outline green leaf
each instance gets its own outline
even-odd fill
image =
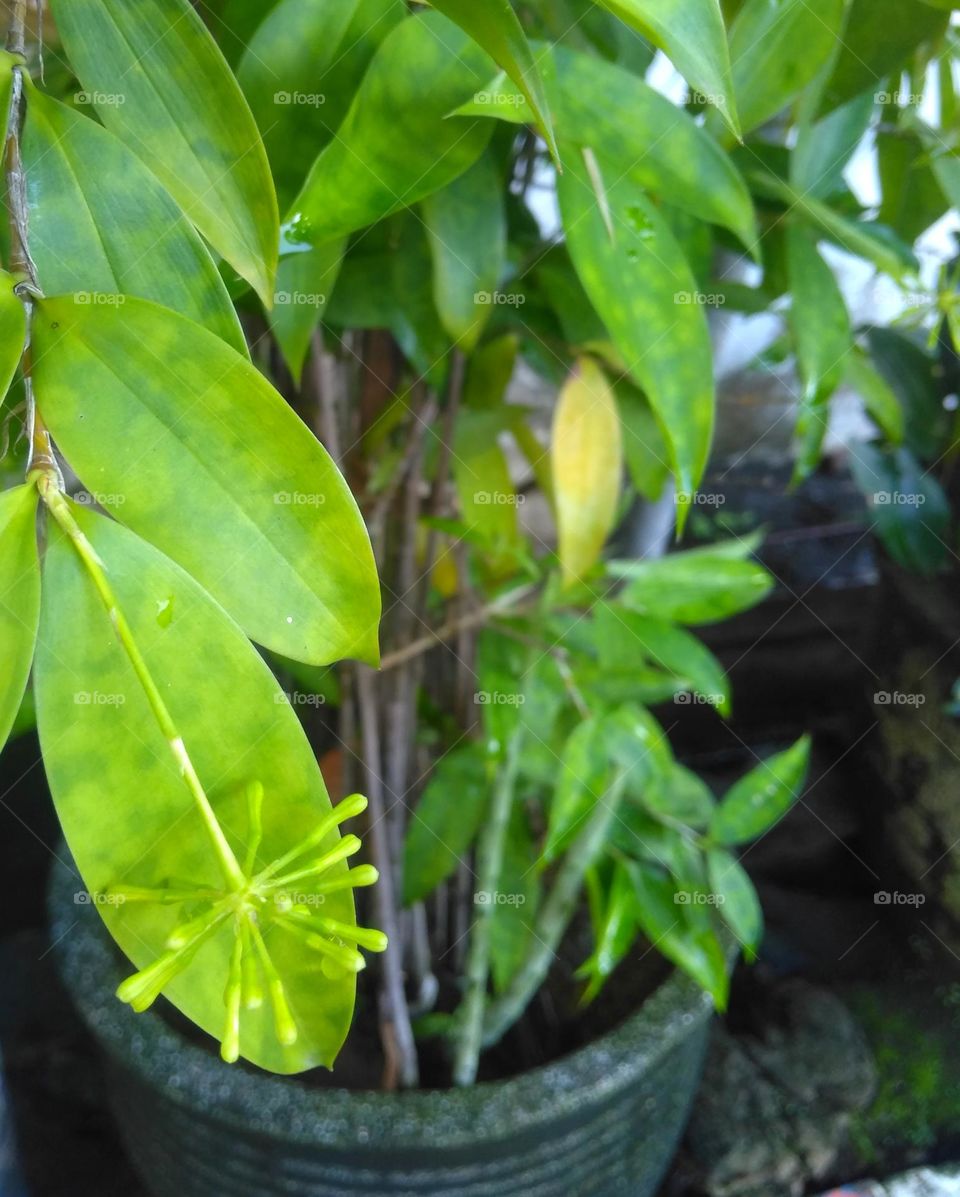
[[[669,455],[661,430],[649,404],[638,389],[624,378],[613,384],[621,419],[624,456],[632,483],[639,493],[653,503],[661,497],[667,480],[670,476]]]
[[[318,245],[357,230],[418,201],[452,182],[479,158],[491,136],[490,123],[447,116],[488,81],[493,71],[490,58],[467,35],[437,12],[406,19],[387,36],[374,57],[347,116],[333,141],[320,153],[291,209],[289,238]]]
[[[0,675],[0,749],[7,740],[18,714],[27,684],[36,644],[41,592],[36,529],[37,491],[33,485],[22,485],[0,493],[0,659],[4,663]]]
[[[327,96],[323,88],[323,77],[341,55],[349,26],[355,20],[359,0],[282,0],[266,16],[251,39],[237,69],[237,78],[259,127],[282,202],[288,202],[302,183],[308,165],[317,154],[317,143],[327,141],[333,132],[326,119]]]
[[[723,950],[715,934],[707,924],[693,925],[688,916],[689,907],[677,900],[683,896],[673,881],[657,868],[634,861],[626,861],[625,866],[629,872],[635,888],[637,921],[654,947],[689,975],[712,996],[718,1009],[722,1011],[726,1008],[729,990],[729,977]]]
[[[651,617],[609,603],[598,607],[596,618],[598,625],[603,625],[607,652],[601,655],[601,664],[613,669],[633,652],[676,677],[679,690],[692,690],[705,698],[727,716],[731,711],[729,682],[719,662],[705,645],[693,635],[667,620]]]
[[[684,824],[690,827],[701,828],[708,824],[715,808],[715,802],[711,791],[704,781],[689,769],[677,763],[673,763],[668,771],[657,774],[637,790],[639,802],[648,811],[656,817]]]
[[[806,478],[818,464],[829,418],[829,400],[843,380],[853,346],[851,323],[845,300],[832,270],[820,255],[815,235],[805,226],[791,223],[787,231],[787,258],[792,299],[791,322],[802,386],[801,406],[797,426],[799,453],[795,471],[795,479]]]
[[[889,131],[880,130],[877,134],[877,159],[883,200],[878,215],[879,220],[893,229],[911,245],[947,211],[951,203],[944,193],[939,176],[939,170],[934,164],[942,160],[928,152],[923,139],[916,133],[902,127]],[[935,145],[928,148],[943,148],[939,133],[934,135]]]
[[[686,112],[629,71],[598,58],[561,47],[539,44],[537,48],[551,101],[566,146],[590,147],[616,170],[683,211],[731,230],[750,250],[756,245],[757,233],[753,205],[742,177],[715,139]],[[458,112],[467,115],[494,117],[518,123],[524,120],[522,97],[509,89],[501,76]]]
[[[827,111],[867,91],[880,92],[885,77],[905,66],[918,46],[940,36],[947,27],[950,15],[918,0],[852,0],[840,41],[837,60],[824,91],[822,110]]]
[[[704,307],[693,300],[698,290],[688,264],[664,217],[635,183],[590,153],[564,153],[565,171],[559,182],[559,197],[568,246],[579,277],[630,372],[644,390],[664,432],[680,495],[691,495],[702,476],[711,444],[714,415],[713,358]]]
[[[598,0],[603,6],[647,37],[663,50],[692,86],[720,111],[734,135],[740,136],[740,128],[730,70],[730,55],[718,0]]]
[[[140,0],[133,6],[126,0],[56,0],[54,6],[57,28],[70,61],[98,115],[148,166],[210,243],[249,282],[268,305],[272,294],[279,242],[276,198],[265,151],[250,110],[218,47],[189,0]]]
[[[24,350],[26,335],[26,321],[24,304],[14,291],[17,280],[10,274],[0,268],[0,404],[8,392]]]
[[[628,869],[618,861],[614,861],[609,887],[602,897],[603,905],[594,927],[595,947],[589,958],[577,969],[577,977],[589,980],[583,1001],[591,1001],[632,946],[637,934],[636,897],[632,878]]]
[[[526,36],[509,0],[487,0],[482,5],[473,0],[431,0],[433,7],[458,24],[501,66],[522,91],[543,134],[554,159],[559,160],[549,103],[537,63]]]
[[[242,331],[222,277],[199,235],[151,172],[125,144],[97,123],[32,88],[28,93],[28,114],[22,143],[30,207],[30,245],[41,285],[47,294],[73,293],[88,299],[95,293],[121,293],[155,301],[208,328],[241,353],[248,352]]]
[[[346,242],[343,239],[283,257],[279,264],[273,306],[268,315],[269,324],[294,379],[299,384],[312,336],[322,317],[340,273]]]
[[[487,756],[480,745],[472,743],[456,749],[441,758],[411,815],[404,847],[403,880],[403,901],[408,905],[425,898],[453,873],[466,856],[479,830],[488,806],[492,780]]]
[[[503,410],[472,410],[464,407],[458,414],[455,431],[453,461],[453,473],[463,520],[470,530],[476,533],[489,548],[488,561],[494,573],[510,572],[516,562],[514,553],[519,543],[518,500],[505,452],[498,439],[505,426]]]
[[[953,417],[945,409],[942,402],[942,378],[937,360],[909,335],[894,328],[871,328],[868,335],[868,347],[876,368],[891,388],[903,413],[905,443],[922,462],[938,459],[946,447],[951,433]]]
[[[719,551],[718,546],[675,553],[651,561],[617,561],[609,563],[609,573],[628,580],[622,595],[622,602],[630,608],[655,617],[690,624],[713,623],[754,606],[770,592],[774,583],[771,576],[760,564]],[[742,552],[742,546],[734,542],[734,549]]]
[[[569,585],[585,577],[598,560],[616,519],[623,472],[621,426],[612,388],[600,367],[591,358],[578,359],[573,373],[562,390],[555,410],[551,442],[551,464],[559,542],[558,550],[564,581]]]
[[[730,52],[737,103],[744,132],[750,132],[778,113],[816,77],[834,50],[843,26],[846,0],[748,0],[733,23],[730,33]]]
[[[374,53],[388,33],[407,16],[403,0],[283,0],[270,11],[246,40],[246,47],[236,75],[259,126],[271,165],[281,206],[284,210],[299,190],[315,157],[336,133]]]
[[[936,478],[921,465],[910,449],[904,447],[888,452],[870,444],[860,444],[850,456],[850,465],[855,480],[868,501],[876,532],[892,557],[905,568],[929,576],[943,565],[950,552],[948,539],[951,516],[950,502]]]
[[[61,825],[87,889],[115,940],[140,969],[162,956],[171,931],[194,913],[189,904],[118,900],[121,887],[222,887],[223,880],[203,822],[106,612],[71,543],[52,521],[44,566],[44,587],[36,672],[38,720],[44,762]],[[331,806],[311,747],[267,667],[239,629],[188,575],[129,531],[89,510],[72,507],[72,514],[104,564],[116,596],[237,857],[245,858],[250,835],[246,788],[257,780],[263,785],[263,838],[257,858],[263,865],[283,855],[312,832]],[[242,1014],[240,1047],[243,1057],[274,1072],[291,1073],[321,1064],[331,1066],[351,1024],[356,974],[326,975],[303,941],[264,913],[264,937],[283,984],[299,1032],[295,1045],[281,1046],[274,1031],[269,1002]],[[176,1007],[211,1035],[220,1038],[225,1022],[224,992],[235,934],[231,919],[163,991]],[[343,891],[318,898],[324,914],[354,925],[352,894]],[[323,853],[340,842],[336,829],[318,846]],[[297,882],[307,902],[317,882]]]
[[[436,307],[447,333],[468,353],[474,349],[498,297],[497,288],[505,264],[507,231],[500,174],[493,156],[486,153],[461,176],[423,201],[423,217],[429,240],[433,264],[433,291]]]
[[[874,368],[866,354],[856,346],[846,362],[846,383],[859,393],[869,414],[890,442],[900,444],[904,438],[904,412],[896,395],[882,375]]]
[[[598,719],[589,718],[577,724],[567,739],[562,751],[560,769],[550,806],[546,843],[543,852],[544,861],[550,862],[556,859],[570,844],[595,805],[603,796],[609,771],[609,763],[605,756],[601,723]]]
[[[732,786],[716,809],[710,827],[710,837],[717,845],[732,845],[746,843],[760,837],[780,820],[800,797],[809,764],[810,738],[805,735],[790,748],[760,764]]]
[[[746,871],[734,855],[722,849],[713,849],[707,852],[707,863],[710,888],[717,901],[718,911],[743,948],[747,961],[754,961],[763,933],[763,915],[754,885]]]
[[[714,138],[687,113],[630,72],[596,58],[561,48],[553,49],[550,70],[551,95],[564,139],[591,148],[616,171],[614,178],[625,172],[639,185],[700,219],[729,229],[751,250],[758,239],[753,205],[743,179]]]
[[[521,804],[513,804],[504,847],[504,854],[490,921],[490,947],[492,980],[496,992],[503,992],[530,952],[540,894],[540,879],[531,864],[536,855],[526,812]]]
[[[285,655],[319,665],[350,655],[376,662],[379,590],[368,536],[348,487],[327,454],[260,372],[216,337],[179,315],[142,300],[128,298],[120,305],[77,305],[70,296],[39,301],[34,325],[35,385],[39,408],[55,439],[91,493],[107,495],[117,517],[187,568],[259,643]]]
[[[844,173],[853,155],[868,129],[875,107],[874,95],[866,92],[818,121],[804,123],[799,127],[796,147],[791,157],[791,182],[799,190],[819,199],[826,199],[844,190]]]

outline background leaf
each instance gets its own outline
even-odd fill
[[[36,676],[38,721],[46,771],[66,838],[90,894],[106,895],[111,886],[223,885],[207,834],[104,609],[71,544],[52,522],[44,566],[44,593]],[[102,561],[149,669],[155,677],[234,851],[243,858],[248,827],[245,788],[254,779],[264,785],[262,864],[277,858],[311,832],[331,806],[312,750],[273,676],[239,629],[187,574],[131,533],[89,510],[75,507],[71,511]],[[241,1054],[261,1067],[285,1074],[332,1062],[350,1027],[356,974],[329,979],[295,936],[278,926],[266,926],[268,948],[281,974],[300,1034],[295,1046],[281,1047],[275,1036],[268,1004],[245,1012],[241,1022]],[[218,1039],[224,1026],[224,991],[233,936],[226,925],[164,992],[177,1008]],[[115,940],[141,968],[161,956],[167,936],[184,915],[178,905],[100,902],[96,905]],[[352,894],[340,892],[326,896],[323,913],[353,924]],[[339,842],[334,830],[320,851]],[[172,617],[157,619],[164,604]]]
[[[486,755],[481,745],[472,743],[455,749],[440,759],[411,816],[404,846],[404,903],[409,905],[428,896],[443,881],[452,875],[467,853],[480,827],[489,802],[491,780]]]
[[[718,0],[598,0],[625,23],[632,25],[662,49],[689,83],[718,108],[733,133],[739,136],[740,130],[730,73],[730,56],[722,17]]]
[[[351,493],[323,448],[257,370],[217,338],[179,315],[145,301],[128,298],[121,305],[78,305],[67,297],[40,301],[33,329],[36,354],[34,378],[38,405],[57,442],[92,494],[109,494],[116,515],[188,569],[260,644],[291,657],[319,665],[350,655],[375,662],[380,597],[369,539]],[[103,452],[123,429],[123,451]]]
[[[501,66],[522,91],[543,134],[554,159],[559,159],[549,104],[537,63],[522,27],[508,0],[486,0],[482,5],[473,0],[432,0],[432,6],[458,24]]]
[[[747,0],[730,29],[730,49],[734,82],[741,123],[745,132],[753,130],[778,113],[814,79],[836,47],[845,16],[845,0],[756,0]]]
[[[125,0],[55,0],[54,13],[64,48],[99,116],[150,168],[205,237],[270,305],[279,243],[277,205],[266,154],[250,110],[219,49],[189,0],[139,0],[133,6]]]
[[[36,518],[38,495],[33,484],[19,486],[0,493],[0,659],[4,663],[0,673],[0,748],[6,742],[18,713],[25,692],[36,643],[40,604],[40,570],[37,547]]]
[[[447,185],[470,167],[482,153],[493,131],[489,122],[447,116],[474,94],[495,72],[491,61],[469,36],[437,12],[403,20],[385,39],[373,59],[346,118],[333,141],[321,152],[291,210],[291,238],[316,245],[351,233],[421,199]]]

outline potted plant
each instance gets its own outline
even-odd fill
[[[6,681],[0,733],[13,725],[31,667],[46,772],[74,863],[53,889],[54,932],[69,989],[108,1050],[119,1114],[134,1157],[156,1193],[281,1192],[653,1192],[695,1087],[708,1010],[726,1003],[731,940],[753,955],[762,929],[756,896],[736,853],[776,823],[801,791],[809,747],[805,738],[754,768],[718,800],[670,751],[670,714],[688,702],[730,711],[729,681],[693,631],[759,602],[772,584],[749,539],[635,560],[626,513],[637,497],[669,503],[682,530],[709,455],[714,406],[708,310],[735,294],[745,308],[790,293],[802,379],[800,474],[815,466],[836,371],[843,302],[816,241],[830,238],[901,274],[906,256],[836,193],[783,166],[766,124],[795,103],[808,166],[835,133],[837,105],[862,90],[843,49],[863,14],[842,4],[770,6],[763,0],[730,6],[732,60],[717,0],[687,0],[668,15],[647,0],[436,3],[426,13],[396,0],[227,2],[199,17],[186,0],[55,0],[42,73],[27,68],[24,3],[15,5],[5,60],[10,270],[2,294],[3,374],[23,401],[26,482],[3,493],[0,563]],[[711,279],[714,244],[772,258],[756,295]],[[658,46],[695,89],[681,108],[643,81]],[[294,709],[309,710],[318,749],[326,733],[334,806]],[[917,42],[943,36],[948,15],[918,0]],[[353,1084],[322,1078],[342,1050],[357,1001],[357,1028],[341,1058]],[[791,71],[770,74],[761,48],[789,57]],[[603,553],[618,525],[627,549]],[[42,505],[42,578],[34,521]],[[516,391],[531,366],[541,384]]]

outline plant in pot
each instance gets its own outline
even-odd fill
[[[667,739],[675,703],[731,704],[724,670],[690,630],[756,604],[771,585],[750,540],[635,560],[634,500],[665,500],[682,528],[708,458],[714,406],[708,312],[714,246],[761,254],[747,167],[766,153],[760,127],[791,102],[817,109],[847,12],[838,4],[814,52],[795,29],[808,5],[743,4],[727,35],[715,0],[688,0],[667,17],[647,0],[416,7],[394,0],[219,4],[198,15],[185,0],[56,0],[41,71],[26,66],[25,4],[15,5],[4,69],[10,245],[2,312],[8,406],[24,413],[26,483],[4,492],[1,584],[6,675],[0,732],[12,725],[31,669],[46,772],[75,865],[54,887],[55,932],[68,985],[108,1051],[117,1105],[132,1152],[156,1193],[331,1192],[653,1192],[693,1094],[709,1008],[726,1004],[730,937],[753,954],[761,932],[757,901],[736,852],[778,821],[801,790],[809,746],[805,738],[750,772],[719,800],[673,756]],[[822,378],[808,321],[824,278],[815,236],[885,245],[856,216],[806,204],[772,165],[750,178],[773,244],[790,210],[796,343],[805,371],[802,468],[813,468],[835,371]],[[644,82],[658,46],[697,89],[685,110]],[[292,707],[322,711],[335,806]],[[802,55],[803,71],[772,77],[753,46]],[[369,860],[347,864],[365,845],[338,827],[365,814]],[[331,1084],[315,1066],[335,1063],[359,1000],[357,1027]],[[642,965],[661,954],[679,968],[667,979]],[[97,915],[136,969],[126,977]],[[625,550],[602,553],[618,524]],[[34,523],[41,504],[42,577]]]

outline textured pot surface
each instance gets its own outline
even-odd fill
[[[122,974],[114,948],[93,906],[74,906],[75,876],[58,866],[51,891],[51,913],[60,966],[81,1013],[106,1051],[115,1112],[134,1162],[157,1197],[474,1197],[651,1197],[672,1156],[700,1076],[711,1009],[709,1000],[690,982],[675,973],[632,1018],[591,1045],[516,1078],[464,1090],[393,1095],[319,1088],[222,1063],[217,1056],[183,1039],[153,1012],[138,1016],[112,996]]]

